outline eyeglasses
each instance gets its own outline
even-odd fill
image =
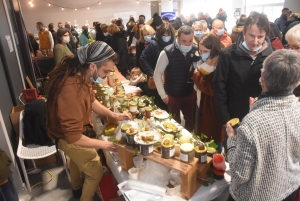
[[[300,46],[293,46],[287,45],[287,49],[299,51],[300,50]]]

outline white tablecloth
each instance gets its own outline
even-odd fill
[[[193,196],[190,200],[191,201],[209,201],[214,199],[229,190],[229,185],[231,178],[228,170],[225,174],[225,179],[223,180],[216,180],[216,182],[211,185],[207,187],[205,186],[201,186]],[[121,183],[127,180],[128,180],[128,173],[122,170],[119,162],[116,162],[108,151],[104,151],[105,156],[106,158],[106,162],[109,167],[111,170],[118,183]],[[185,200],[177,196],[165,196],[164,201],[170,200],[171,201],[178,201]],[[225,165],[228,167],[228,164]]]

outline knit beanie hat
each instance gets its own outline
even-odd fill
[[[100,41],[96,41],[96,42],[91,43],[84,46],[79,49],[77,53],[80,62],[83,66],[83,64],[98,63],[102,61],[104,61],[113,56],[115,53],[111,47],[104,42]]]

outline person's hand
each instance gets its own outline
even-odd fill
[[[195,74],[199,71],[197,70],[199,69],[195,68],[194,73]]]
[[[236,134],[234,130],[229,122],[227,122],[226,127],[226,132],[229,138],[230,137],[237,135]]]
[[[163,102],[168,105],[169,99],[168,95],[167,97],[163,99]]]
[[[104,150],[116,152],[118,151],[118,148],[114,143],[106,141],[102,141],[103,143],[102,149]]]
[[[119,120],[117,121],[131,120],[132,120],[132,116],[131,113],[115,113],[115,119]]]
[[[254,105],[255,99],[255,98],[249,97],[249,107],[252,107],[253,103]]]

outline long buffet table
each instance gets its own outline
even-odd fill
[[[208,201],[212,200],[229,191],[229,186],[231,179],[229,167],[229,163],[226,163],[226,166],[225,179],[221,180],[216,180],[214,183],[207,187],[202,185],[196,192],[189,200],[192,201]],[[113,152],[105,151],[104,150],[105,159],[106,157],[106,162],[108,166],[112,172],[115,178],[119,184],[130,179],[127,177],[129,176],[128,172],[122,170],[120,163],[118,159],[118,154]],[[168,201],[166,200],[175,201],[173,200],[179,201],[184,200],[186,199],[181,198],[179,194],[172,196],[167,196],[167,195],[160,199],[158,200]],[[119,79],[121,81],[127,80],[119,73],[116,69],[115,74]],[[185,129],[183,129],[182,132],[183,135],[192,135]],[[107,139],[104,136],[103,139]]]

